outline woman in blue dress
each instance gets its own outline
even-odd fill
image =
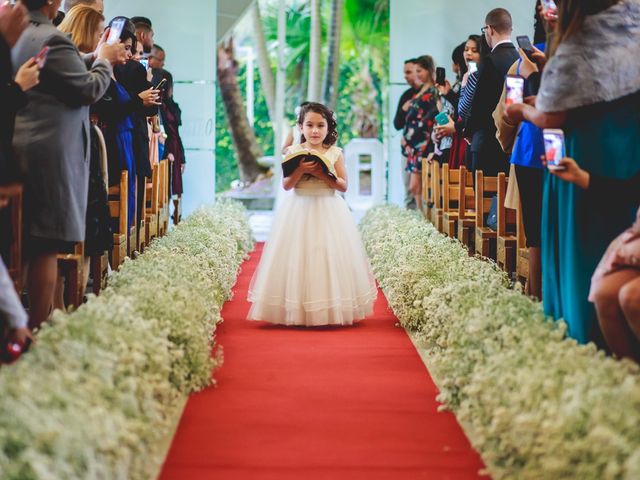
[[[545,68],[535,108],[527,105],[512,105],[506,110],[512,120],[527,119],[542,128],[562,128],[565,134],[567,155],[575,159],[583,169],[603,177],[625,180],[640,171],[640,64],[634,60],[640,56],[640,0],[596,0],[592,2],[559,2],[558,20],[552,54]],[[568,334],[583,344],[595,338],[597,325],[595,309],[588,300],[591,276],[610,242],[633,221],[634,211],[603,197],[597,206],[585,199],[585,191],[545,172],[542,223],[542,244],[543,300],[545,312],[557,319],[563,318],[568,325]]]
[[[144,106],[157,105],[158,91],[151,89],[142,92],[137,96],[132,97],[122,85],[112,76],[111,83],[104,97],[92,107],[92,112],[98,115],[101,127],[103,131],[107,148],[109,185],[118,185],[122,171],[128,171],[128,214],[127,225],[131,228],[134,224],[136,213],[136,162],[133,145],[133,115],[135,111],[141,111]],[[116,17],[111,21],[110,26],[115,20],[124,18],[125,22],[120,38],[125,47],[127,54],[127,61],[131,61],[137,42],[134,25],[127,19],[123,17]]]

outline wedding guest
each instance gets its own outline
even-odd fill
[[[640,63],[627,60],[640,57],[640,3],[636,0],[598,0],[588,3],[563,1],[558,4],[558,18],[554,41],[551,46],[551,56],[545,67],[535,107],[527,105],[511,105],[506,112],[512,122],[527,119],[542,128],[562,128],[565,136],[567,156],[575,159],[581,168],[595,175],[623,180],[632,177],[640,171]],[[601,203],[588,202],[584,191],[551,175],[546,175],[543,196],[542,235],[543,304],[547,314],[567,322],[569,335],[582,343],[597,337],[596,311],[587,299],[592,275],[608,244],[633,221],[632,210],[602,199]],[[589,52],[590,62],[583,61],[585,52]],[[601,88],[604,78],[608,88]]]
[[[519,56],[511,40],[512,28],[512,19],[510,14],[506,9],[498,8],[489,12],[485,19],[485,25],[482,29],[485,39],[491,50],[478,68],[477,83],[466,128],[465,135],[472,138],[470,147],[471,155],[471,171],[482,170],[486,176],[493,176],[508,170],[508,157],[503,151],[496,138],[496,128],[492,116],[501,95],[506,74],[509,69]]]
[[[36,328],[49,317],[57,275],[57,253],[69,249],[73,243],[84,241],[89,167],[89,106],[103,96],[109,84],[112,66],[124,60],[123,46],[102,43],[96,52],[82,57],[70,38],[53,26],[52,22],[62,0],[22,0],[29,11],[30,24],[12,51],[14,68],[37,55],[45,46],[49,48],[47,60],[41,72],[39,88],[27,92],[28,104],[17,113],[14,141],[20,172],[25,178],[25,248],[28,261],[27,284],[30,302],[30,328]]]
[[[420,83],[416,75],[416,59],[411,58],[405,61],[403,70],[405,82],[410,86],[401,96],[399,100],[395,116],[393,122],[396,130],[401,130],[405,127],[407,113],[410,107],[412,99],[418,91],[420,87]],[[415,209],[416,207],[414,195],[410,192],[409,187],[410,173],[406,170],[407,166],[407,158],[405,154],[404,143],[404,136],[401,139],[401,148],[403,160],[403,179],[406,191],[405,198],[405,207],[411,209]]]

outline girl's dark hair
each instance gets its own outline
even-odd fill
[[[46,5],[47,4],[47,0],[22,0],[21,3],[30,11],[35,11],[40,9]]]
[[[323,141],[323,145],[328,146],[334,145],[337,141],[338,137],[337,126],[337,122],[335,118],[334,112],[324,105],[320,103],[312,102],[305,102],[300,105],[300,112],[298,116],[298,124],[302,125],[307,114],[310,112],[318,113],[327,121],[328,129],[327,135]],[[301,137],[301,143],[307,142],[303,134]]]
[[[120,37],[121,42],[125,42],[128,38],[132,40],[132,52],[135,52],[137,45],[137,41],[136,30],[135,25],[131,22],[129,18],[121,16],[113,18],[109,23],[108,27],[111,27],[113,23],[117,20],[124,19],[125,21]]]
[[[484,35],[477,35],[473,34],[468,37],[467,41],[471,40],[475,43],[479,53],[482,60],[491,50],[485,39]],[[466,46],[466,41],[465,44]]]
[[[466,72],[467,68],[466,63],[464,57],[464,49],[467,42],[463,42],[463,43],[459,45],[453,50],[451,58],[453,63],[458,66],[459,70],[459,77],[462,78]]]

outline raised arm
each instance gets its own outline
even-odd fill
[[[111,82],[112,67],[108,61],[101,59],[94,60],[92,67],[88,70],[83,59],[78,53],[76,47],[72,44],[70,39],[56,35],[51,38],[47,44],[50,48],[46,64],[41,73],[41,81],[43,85],[47,85],[58,98],[69,106],[75,107],[93,104],[103,96]]]

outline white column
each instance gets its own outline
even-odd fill
[[[105,17],[107,21],[119,15],[131,17],[142,15],[151,18],[155,35],[154,41],[166,50],[166,69],[172,73],[175,85],[174,96],[181,108],[183,124],[180,130],[186,153],[186,170],[184,175],[183,216],[187,215],[200,205],[213,203],[215,199],[215,120],[216,58],[217,0],[189,0],[187,8],[186,3],[151,0],[107,0],[105,4]]]

